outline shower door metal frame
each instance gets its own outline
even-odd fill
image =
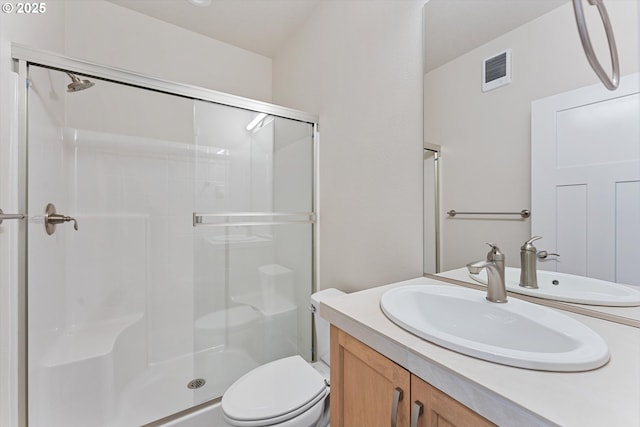
[[[440,145],[432,144],[425,141],[423,145],[423,161],[427,152],[433,155],[434,161],[434,172],[433,176],[434,182],[434,229],[434,239],[435,273],[441,272],[441,262],[440,258],[441,248],[440,212],[440,169],[441,147]],[[423,166],[423,183],[425,171]],[[425,244],[423,236],[423,247]],[[423,190],[423,198],[424,196],[424,188]],[[423,218],[425,213],[423,211]]]
[[[141,88],[216,103],[309,123],[317,125],[318,121],[317,115],[264,102],[191,85],[169,81],[114,67],[107,66],[92,62],[73,58],[42,50],[35,49],[19,44],[12,44],[12,59],[19,61],[24,61],[31,65],[37,65],[62,71],[69,71],[84,76],[97,78]]]
[[[63,72],[67,72],[176,96],[219,104],[307,123],[312,125],[312,151],[313,155],[312,174],[313,179],[312,194],[312,212],[306,213],[312,226],[312,293],[317,290],[318,278],[317,262],[318,258],[318,229],[317,224],[318,198],[317,185],[319,128],[317,115],[264,102],[191,85],[169,81],[131,71],[74,58],[43,50],[35,49],[21,44],[11,43],[11,50],[13,69],[18,75],[19,80],[18,95],[18,211],[26,214],[28,210],[27,202],[28,178],[28,104],[29,66],[33,65]],[[25,215],[25,221],[19,221],[18,238],[17,330],[18,342],[17,354],[18,404],[18,427],[28,427],[28,311],[27,274],[28,250],[27,246],[28,216]],[[205,403],[194,407],[200,409]],[[193,407],[182,412],[193,410]]]

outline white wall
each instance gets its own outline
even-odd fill
[[[505,252],[508,265],[519,267],[519,248],[530,235],[530,220],[498,220],[448,219],[443,213],[449,210],[468,211],[518,211],[530,207],[530,101],[598,82],[584,55],[576,27],[571,4],[567,4],[488,43],[426,74],[424,79],[425,101],[424,120],[426,141],[442,145],[442,188],[443,270],[458,268],[471,261],[483,258],[488,249],[483,242],[495,242]],[[638,70],[638,2],[634,0],[618,0],[606,4],[614,28],[621,65],[621,76]],[[512,84],[486,93],[481,93],[481,61],[507,48],[512,48]],[[607,70],[609,60],[605,49],[606,41],[599,18],[592,8],[588,8],[592,42]],[[544,249],[544,239],[537,243],[539,249]]]
[[[319,240],[319,288],[332,287],[352,291],[422,275],[422,179],[421,8],[425,1],[413,0],[391,1],[353,0],[322,2],[309,20],[274,56],[274,103],[320,114],[319,164],[320,231]]]
[[[110,65],[173,81],[181,82],[267,102],[271,102],[271,59],[227,44],[102,0],[85,0],[81,1],[69,1],[66,11],[65,44],[65,53],[70,56]]]
[[[0,208],[8,213],[17,211],[17,173],[15,161],[16,139],[14,85],[10,46],[12,42],[135,71],[165,79],[178,81],[265,101],[271,101],[271,59],[228,45],[156,20],[101,0],[51,0],[46,3],[47,11],[39,15],[23,15],[0,13]],[[18,340],[16,327],[17,319],[17,259],[16,255],[17,226],[15,221],[8,221],[0,225],[0,426],[15,426],[17,421],[17,346]]]

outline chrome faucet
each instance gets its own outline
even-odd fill
[[[492,243],[486,243],[492,248],[487,254],[486,260],[469,263],[467,265],[468,271],[473,274],[477,274],[485,267],[488,279],[487,286],[487,294],[486,299],[492,302],[499,303],[507,303],[507,297],[505,283],[505,255],[499,250],[498,246]]]
[[[534,236],[525,242],[520,251],[521,264],[520,279],[519,286],[532,289],[538,289],[537,276],[537,258],[544,260],[549,256],[560,256],[556,253],[550,253],[546,251],[538,251],[532,242],[542,238],[541,236]]]

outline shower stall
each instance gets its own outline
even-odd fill
[[[144,425],[206,402],[215,402],[234,381],[249,370],[277,358],[297,354],[312,360],[311,315],[307,307],[314,284],[314,187],[316,118],[309,114],[199,88],[159,80],[19,46],[12,47],[21,82],[19,86],[21,190],[27,219],[23,222],[21,306],[26,334],[24,375],[29,386],[23,393],[29,426],[70,427]]]

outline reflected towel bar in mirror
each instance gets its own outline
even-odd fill
[[[524,209],[519,212],[459,212],[455,210],[451,210],[447,211],[447,215],[451,217],[455,217],[457,215],[519,215],[523,218],[528,218],[531,214],[529,210]]]

